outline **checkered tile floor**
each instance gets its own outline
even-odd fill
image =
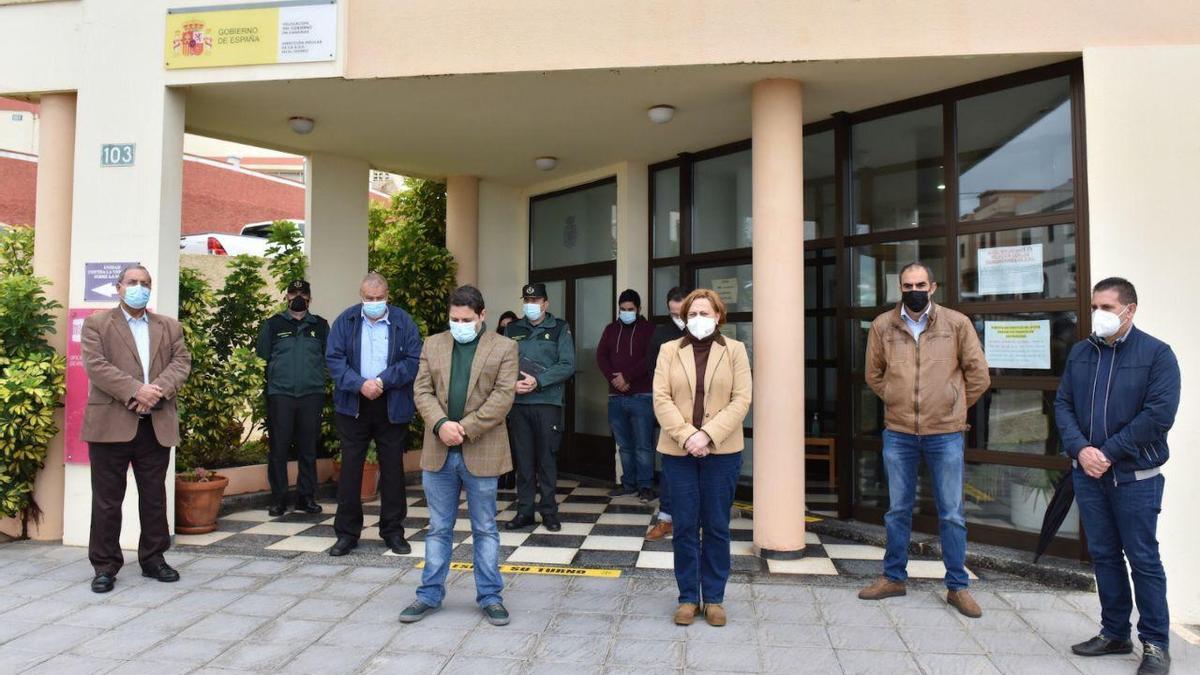
[[[649,542],[643,539],[658,503],[644,504],[635,497],[607,497],[608,488],[584,487],[573,481],[561,480],[557,488],[562,530],[553,534],[540,525],[528,531],[506,532],[501,525],[515,517],[515,492],[500,490],[497,503],[502,563],[526,563],[595,568],[673,569],[672,541]],[[337,505],[331,501],[321,501],[326,513],[313,515],[295,511],[273,519],[265,509],[232,513],[220,519],[217,531],[202,535],[176,535],[176,546],[243,552],[258,550],[274,555],[325,553],[336,541],[332,520]],[[752,553],[752,521],[744,517],[731,520],[733,572],[819,575],[878,576],[884,552],[881,548],[823,538],[809,531],[805,557],[795,561],[762,560]],[[427,505],[420,486],[409,486],[406,536],[414,549],[407,557],[424,558],[424,537],[429,523]],[[364,528],[356,555],[395,556],[383,546],[378,530],[379,501],[364,504]],[[455,526],[453,560],[472,560],[471,534],[464,496]],[[940,578],[945,574],[940,560],[910,560],[909,575],[915,578]]]

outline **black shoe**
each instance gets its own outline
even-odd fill
[[[1166,649],[1153,644],[1143,644],[1143,658],[1137,672],[1138,675],[1162,675],[1170,672],[1171,659]]]
[[[157,581],[167,583],[179,581],[180,577],[179,573],[174,569],[164,562],[156,568],[152,569],[143,569],[142,575],[145,577],[156,579]]]
[[[505,524],[504,528],[509,531],[525,529],[537,524],[532,516],[518,515]]]
[[[495,603],[486,607],[482,608],[483,613],[487,621],[494,626],[504,626],[510,624],[510,617],[509,613],[503,605],[499,603]]]
[[[299,499],[296,509],[309,514],[319,514],[323,513],[323,508],[311,497]]]
[[[557,515],[553,514],[547,514],[542,516],[542,524],[549,532],[558,532],[563,528]]]
[[[419,600],[416,600],[402,611],[399,616],[400,623],[414,623],[424,618],[439,609],[428,605]]]
[[[638,494],[638,490],[634,487],[628,487],[620,486],[608,492],[608,497],[619,497]]]
[[[113,589],[115,582],[115,575],[106,573],[100,573],[95,576],[91,584],[91,590],[96,593],[105,593],[109,592]]]
[[[385,546],[390,549],[392,553],[399,555],[406,555],[412,553],[412,546],[407,542],[403,536],[393,536],[384,538]]]
[[[653,490],[650,488],[643,488],[638,491],[639,500],[643,503],[647,503],[654,500],[656,497]]]
[[[287,512],[288,508],[286,503],[276,503],[269,507],[268,511],[268,515],[273,518],[283,516]]]
[[[1091,657],[1124,654],[1130,654],[1134,650],[1131,640],[1111,640],[1103,635],[1098,635],[1087,641],[1074,645],[1070,648],[1075,655]]]
[[[349,537],[339,537],[334,545],[329,549],[329,555],[336,557],[344,556],[357,546],[358,541]]]

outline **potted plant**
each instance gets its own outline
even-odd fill
[[[375,445],[372,440],[367,452],[364,463],[360,494],[361,502],[373,501],[377,495],[378,489],[379,468],[378,457]],[[336,484],[340,480],[341,460],[341,455],[340,451],[333,455],[332,459],[333,469],[333,479]]]
[[[222,497],[225,489],[229,482],[227,478],[202,468],[197,468],[192,471],[176,474],[176,532],[183,534],[204,534],[215,530]]]
[[[1046,509],[1055,491],[1054,482],[1060,472],[1046,469],[1028,469],[1020,471],[1010,484],[1010,520],[1017,529],[1036,533],[1041,530]],[[1059,530],[1059,535],[1068,537],[1077,536],[1079,525],[1077,505],[1072,504],[1071,509]]]

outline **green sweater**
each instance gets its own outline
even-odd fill
[[[473,362],[479,342],[479,335],[473,341],[463,344],[455,341],[452,352],[448,394],[447,399],[447,417],[437,423],[434,432],[438,432],[445,421],[461,421],[465,412],[470,376]],[[448,448],[452,452],[461,452],[461,445]]]

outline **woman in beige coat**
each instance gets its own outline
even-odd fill
[[[654,411],[662,430],[657,449],[663,456],[662,467],[672,498],[674,563],[680,603],[673,620],[680,625],[690,625],[702,607],[707,622],[714,626],[726,625],[726,614],[721,605],[731,566],[729,520],[744,449],[743,424],[751,403],[752,389],[751,368],[744,344],[724,336],[717,330],[726,321],[726,309],[718,294],[708,289],[696,289],[685,300],[680,314],[688,321],[685,337],[663,345],[656,364],[653,388]]]

